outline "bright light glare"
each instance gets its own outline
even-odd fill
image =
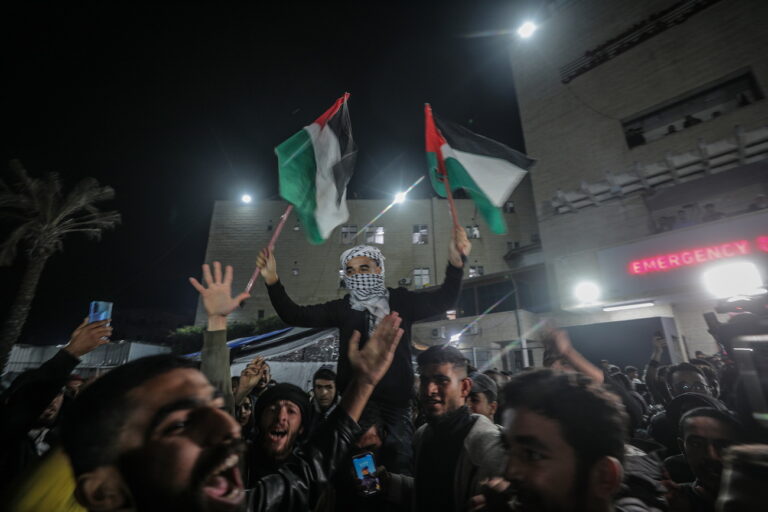
[[[455,334],[450,337],[450,342],[453,343],[457,342],[460,340],[461,336],[461,334]]]
[[[724,263],[710,268],[702,274],[703,283],[707,291],[716,298],[726,298],[736,296],[746,296],[759,294],[763,285],[759,270],[752,262],[738,262]]]
[[[517,33],[521,38],[528,38],[538,29],[537,25],[530,21],[527,21],[518,28]]]
[[[248,194],[243,194],[241,197],[241,201],[246,204],[251,203],[252,199],[252,197]]]
[[[641,303],[627,304],[605,307],[601,309],[605,312],[617,311],[650,307],[654,306],[656,304],[653,302],[645,302]]]
[[[601,291],[598,285],[593,282],[585,281],[577,284],[574,288],[574,295],[581,303],[586,304],[593,303],[597,301],[601,294]]]
[[[396,204],[399,204],[404,202],[406,198],[407,193],[405,192],[398,192],[395,196],[394,201],[392,201]]]

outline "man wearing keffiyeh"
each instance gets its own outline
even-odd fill
[[[345,286],[349,292],[344,298],[310,306],[299,306],[290,299],[277,275],[274,254],[266,249],[261,251],[257,263],[266,284],[271,302],[281,320],[292,326],[323,328],[335,327],[339,329],[340,345],[337,375],[337,387],[342,390],[350,378],[351,370],[346,356],[349,339],[356,331],[360,333],[362,347],[380,319],[391,312],[397,312],[402,319],[403,338],[398,346],[392,366],[378,385],[368,405],[366,417],[374,419],[385,426],[387,433],[386,442],[380,453],[380,461],[389,471],[410,474],[412,453],[411,442],[413,427],[410,416],[410,402],[413,386],[411,335],[411,323],[443,313],[454,308],[460,292],[464,263],[471,250],[471,245],[463,228],[459,228],[452,234],[445,280],[441,286],[417,293],[404,288],[386,288],[385,283],[385,259],[379,248],[363,245],[354,247],[341,254],[340,263]]]

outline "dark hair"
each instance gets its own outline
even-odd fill
[[[317,370],[313,376],[312,382],[314,386],[315,381],[319,379],[326,380],[330,380],[335,382],[337,376],[335,372],[329,368],[325,367],[321,367],[321,368]]]
[[[676,365],[670,366],[665,376],[666,383],[670,390],[672,390],[673,375],[678,372],[682,372],[685,371],[697,373],[709,384],[709,381],[704,373],[697,367],[690,363],[686,362],[683,362]]]
[[[450,363],[456,368],[461,368],[468,374],[468,368],[469,362],[459,350],[453,346],[448,344],[432,346],[417,356],[417,364],[420,369],[430,364],[441,364]]]
[[[629,365],[631,366],[626,366],[624,369],[624,373],[627,374],[631,372],[638,372],[638,370],[636,367]]]
[[[743,437],[743,427],[740,421],[728,411],[721,410],[710,407],[698,407],[688,411],[680,418],[678,426],[678,435],[684,438],[684,426],[689,419],[700,417],[705,417],[717,420],[724,424],[735,432],[738,438]]]
[[[196,361],[173,355],[163,354],[137,359],[118,367],[98,379],[82,391],[65,412],[61,427],[61,443],[70,459],[75,475],[79,475],[99,467],[113,464],[119,454],[118,438],[121,430],[128,419],[131,410],[137,406],[140,398],[128,399],[128,394],[134,389],[156,376],[178,369],[195,369],[199,366]]]
[[[714,369],[715,368],[713,364],[705,359],[699,358],[690,358],[688,362],[694,365],[702,365],[702,366]]]
[[[557,372],[547,369],[519,373],[504,389],[505,401],[505,408],[524,408],[553,420],[558,423],[565,439],[574,450],[580,471],[587,472],[595,462],[604,456],[612,456],[621,462],[624,458],[624,445],[627,434],[628,419],[623,407],[618,398],[600,387],[596,387],[591,379],[581,374]]]

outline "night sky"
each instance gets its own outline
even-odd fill
[[[389,197],[424,173],[423,102],[431,102],[436,113],[523,151],[508,50],[511,35],[476,36],[480,33],[507,31],[520,23],[520,2],[455,1],[359,2],[253,3],[247,6],[207,5],[116,6],[108,1],[87,8],[61,3],[43,8],[25,5],[4,13],[4,136],[1,140],[3,177],[8,178],[7,160],[18,157],[33,176],[55,170],[68,186],[89,175],[116,189],[116,200],[103,206],[121,211],[124,223],[98,243],[73,236],[65,241],[65,251],[49,260],[21,342],[60,343],[86,314],[91,299],[114,300],[116,321],[121,314],[170,313],[191,324],[197,298],[186,277],[198,274],[203,259],[213,202],[249,192],[257,199],[277,199],[276,145],[316,118],[344,92],[349,91],[353,132],[360,152],[350,191],[362,198]],[[21,257],[13,267],[0,269],[0,313],[6,314],[25,263]],[[427,198],[432,193],[425,181],[415,194]],[[11,225],[1,225],[0,236],[5,237]]]

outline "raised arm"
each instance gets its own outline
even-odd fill
[[[471,246],[464,228],[456,228],[452,234],[451,242],[449,247],[450,255],[445,277],[442,285],[428,291],[419,293],[418,300],[414,300],[412,306],[412,317],[414,321],[445,313],[454,307],[458,299],[461,288],[464,264],[471,251]]]
[[[279,279],[276,269],[276,263],[274,252],[263,248],[257,259],[257,265],[260,269],[265,282],[270,300],[278,316],[288,325],[300,327],[316,327],[320,328],[337,327],[340,323],[336,313],[339,301],[332,301],[327,303],[307,306],[297,305],[288,295]]]
[[[231,383],[229,352],[226,341],[227,316],[238,307],[241,302],[251,296],[245,292],[234,298],[230,295],[233,276],[233,270],[231,266],[226,266],[223,276],[221,265],[218,261],[213,263],[213,276],[210,267],[206,263],[202,267],[206,288],[195,278],[189,277],[190,284],[199,292],[208,317],[207,328],[204,332],[204,338],[201,360],[201,369],[213,386],[217,388],[223,395],[225,406],[230,413],[234,415],[234,399]]]
[[[579,372],[591,378],[596,385],[601,385],[604,381],[605,377],[603,372],[579,353],[573,346],[567,332],[561,329],[550,329],[545,335],[551,342],[556,350]]]

